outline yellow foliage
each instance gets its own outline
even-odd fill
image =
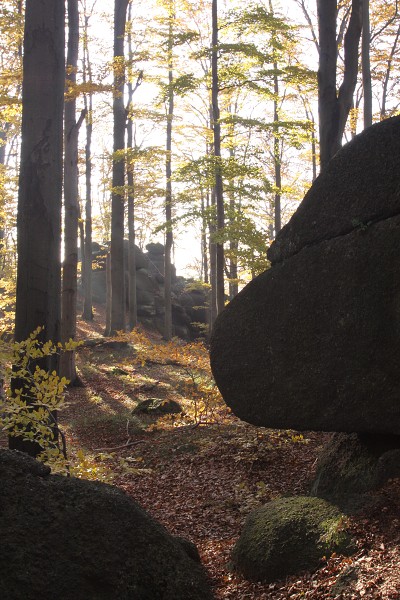
[[[68,382],[65,377],[59,377],[55,370],[50,372],[43,369],[37,362],[62,351],[66,348],[59,344],[55,345],[52,341],[41,342],[38,338],[43,328],[38,327],[25,341],[10,343],[0,338],[0,355],[5,366],[1,374],[4,387],[2,396],[0,400],[0,427],[10,436],[17,436],[29,441],[37,443],[42,449],[39,459],[52,464],[53,469],[64,471],[68,470],[68,466],[63,441],[63,449],[59,447],[58,439],[59,435],[64,439],[58,427],[54,415],[65,406],[65,389]],[[78,345],[70,340],[67,345],[70,350]],[[12,380],[17,381],[21,387],[16,388],[11,385]]]
[[[185,415],[196,423],[208,422],[217,418],[217,414],[221,409],[226,410],[223,400],[212,376],[208,350],[203,341],[186,343],[176,337],[171,342],[164,342],[160,340],[154,340],[146,333],[137,328],[128,334],[122,334],[134,345],[135,351],[134,360],[143,366],[148,362],[176,365],[180,368],[182,376],[182,393],[190,402],[190,406]]]

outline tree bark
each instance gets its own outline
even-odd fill
[[[388,89],[390,77],[393,69],[393,62],[397,51],[400,34],[400,24],[395,35],[394,40],[392,44],[391,51],[388,59],[383,83],[382,94],[381,108],[380,115],[381,121],[387,117],[387,110],[386,108]]]
[[[369,0],[362,0],[362,51],[361,55],[362,59],[362,73],[363,87],[364,109],[364,129],[372,125],[373,116],[372,109],[372,88],[371,77],[370,54],[370,33]]]
[[[79,208],[78,203],[78,140],[80,121],[76,123],[76,107],[75,90],[79,45],[79,17],[78,0],[68,0],[68,45],[66,91],[72,96],[65,102],[64,123],[65,138],[64,143],[65,152],[64,159],[64,256],[62,286],[62,306],[61,339],[64,343],[76,337],[77,296],[78,233]],[[72,383],[76,380],[75,351],[63,352],[60,361],[60,373]]]
[[[169,341],[172,337],[172,310],[171,287],[171,255],[173,243],[172,216],[172,133],[174,113],[174,91],[173,86],[174,82],[173,73],[173,24],[175,17],[173,9],[173,4],[170,0],[169,7],[169,23],[168,46],[168,82],[167,115],[166,160],[165,170],[166,176],[165,207],[165,222],[166,226],[165,241],[164,291],[165,318],[164,323],[164,338]]]
[[[280,147],[279,126],[279,113],[278,109],[279,89],[278,66],[277,62],[274,61],[274,110],[273,137],[273,150],[274,164],[275,186],[274,209],[274,226],[275,236],[278,234],[282,227],[281,214],[281,198],[282,194],[281,192],[282,186],[281,163]]]
[[[135,244],[135,198],[133,165],[130,165],[127,170],[128,196],[128,238],[129,242],[128,255],[128,284],[129,326],[131,330],[137,326],[137,305],[136,282],[136,267]],[[131,119],[129,119],[127,126],[127,147],[132,149],[133,128]]]
[[[221,132],[219,102],[218,49],[218,11],[217,0],[212,0],[212,50],[211,54],[212,64],[212,116],[214,147],[215,171],[215,192],[217,219],[216,266],[216,295],[217,315],[223,310],[225,303],[224,272],[225,266],[223,237],[223,233],[225,222],[224,209],[223,188],[221,155]]]
[[[23,65],[21,159],[19,184],[17,225],[18,231],[18,255],[15,341],[25,340],[39,325],[44,327],[40,337],[42,341],[51,340],[56,344],[60,339],[61,295],[61,208],[63,165],[63,116],[65,75],[64,56],[64,0],[26,0]],[[35,455],[40,451],[37,445],[17,437],[10,439],[10,447],[19,449]],[[41,360],[41,367],[50,371],[59,369],[56,354]]]
[[[137,303],[136,280],[135,230],[135,214],[134,163],[132,159],[132,163],[127,165],[128,203],[128,296],[129,318],[129,326],[132,331],[137,325]],[[128,108],[127,131],[127,148],[132,150],[133,144],[133,129],[132,114],[130,114],[132,107],[134,89],[132,83],[132,42],[131,29],[129,29],[128,38],[129,67],[128,88]],[[131,21],[131,8],[132,4],[130,2],[129,7],[128,20]],[[140,75],[136,87],[140,84],[141,77]]]
[[[357,80],[358,66],[358,49],[362,25],[362,0],[352,0],[351,14],[347,30],[344,39],[344,68],[343,81],[337,94],[336,88],[337,68],[337,49],[336,30],[337,8],[336,0],[317,0],[319,33],[319,45],[320,49],[318,77],[318,97],[320,140],[320,157],[321,171],[325,169],[330,159],[340,148],[345,127],[349,112],[352,105],[353,95]]]
[[[201,223],[201,247],[202,265],[201,269],[202,273],[202,278],[205,284],[209,284],[209,267],[208,252],[207,229],[207,220],[205,212],[205,205],[204,190],[202,190],[201,195],[201,212],[202,216]],[[207,209],[209,206],[209,193],[207,190]]]
[[[125,330],[125,280],[124,257],[124,230],[125,160],[123,154],[125,147],[125,128],[126,116],[123,96],[125,80],[124,49],[124,41],[128,0],[115,0],[114,15],[114,88],[113,111],[114,123],[113,162],[111,216],[111,320],[108,335],[112,335],[121,330]]]
[[[215,238],[217,228],[216,227],[215,211],[216,213],[215,186],[211,191],[211,206],[213,210],[209,222],[209,251],[210,273],[210,307],[209,314],[210,312],[209,325],[209,335],[211,334],[214,323],[217,316],[217,258]]]
[[[83,305],[83,312],[82,317],[87,321],[93,321],[92,290],[92,181],[92,162],[91,151],[93,127],[93,93],[91,89],[92,83],[92,72],[89,53],[88,38],[89,15],[85,15],[84,49],[83,72],[83,80],[85,84],[89,82],[89,92],[84,95],[84,103],[86,115],[86,133],[85,156],[85,213],[84,236],[84,244],[82,254]]]

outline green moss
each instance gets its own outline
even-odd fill
[[[250,513],[239,540],[234,549],[232,557],[235,565],[247,578],[255,580],[273,581],[301,571],[317,568],[323,558],[330,555],[334,552],[343,553],[351,552],[352,548],[351,540],[346,531],[346,521],[336,507],[321,499],[308,497],[295,497],[276,500]]]

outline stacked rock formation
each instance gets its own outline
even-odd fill
[[[137,308],[139,322],[148,327],[163,333],[165,309],[164,302],[164,246],[160,243],[149,243],[146,247],[146,254],[135,245]],[[175,268],[172,264],[172,309],[173,335],[189,340],[198,337],[207,321],[207,314],[206,307],[208,302],[207,293],[201,286],[190,280],[177,276]],[[94,243],[93,252],[94,265],[93,276],[93,300],[102,304],[106,302],[106,284],[105,261],[108,249]],[[128,265],[128,242],[125,240],[125,265]],[[126,279],[128,279],[128,270],[126,270]]]

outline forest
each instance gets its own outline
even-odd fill
[[[0,7],[0,440],[1,514],[0,575],[4,599],[175,599],[400,598],[399,539],[400,418],[398,409],[399,281],[394,253],[400,240],[400,40],[398,0],[197,0],[2,0]]]

